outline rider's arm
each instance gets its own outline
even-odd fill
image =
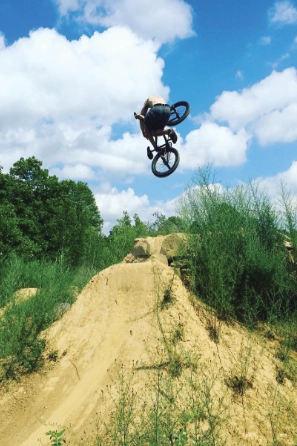
[[[143,118],[139,120],[140,124],[140,126],[143,136],[147,139],[148,139],[147,132],[147,130],[143,119],[145,116],[149,108],[148,101],[148,99],[147,99],[144,104],[140,113],[140,114],[142,117]]]
[[[140,113],[142,116],[145,116],[149,108],[148,101],[148,99],[147,99],[144,104],[142,109]]]

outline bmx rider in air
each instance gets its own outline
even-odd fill
[[[170,117],[171,111],[170,107],[162,97],[157,95],[155,96],[151,96],[145,101],[140,114],[134,113],[134,117],[140,121],[140,126],[142,133],[145,138],[149,140],[154,149],[155,147],[155,142],[153,137],[156,137],[166,135],[171,139],[174,144],[177,140],[176,132],[172,129],[165,128],[166,125]],[[150,160],[153,156],[152,151],[148,148],[147,154]]]

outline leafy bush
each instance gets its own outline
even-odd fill
[[[284,228],[283,223],[269,199],[252,183],[232,189],[223,190],[220,185],[211,180],[210,170],[199,171],[197,184],[187,190],[180,204],[181,214],[187,223],[188,233],[188,254],[193,290],[206,302],[217,310],[219,316],[223,318],[235,317],[239,320],[252,325],[258,320],[267,320],[273,317],[282,317],[296,310],[297,296],[296,265],[291,262],[284,244]],[[292,210],[287,207],[286,212],[293,222]]]

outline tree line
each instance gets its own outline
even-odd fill
[[[28,261],[33,260],[39,260],[55,261],[62,256],[69,265],[73,267],[85,265],[100,269],[122,260],[125,255],[130,252],[134,238],[169,233],[180,228],[181,220],[177,217],[171,217],[167,219],[163,214],[154,214],[154,222],[143,222],[136,213],[132,219],[127,212],[123,211],[123,216],[111,230],[108,236],[102,233],[103,222],[93,194],[86,183],[80,181],[66,180],[61,181],[54,175],[49,175],[48,170],[42,167],[42,162],[34,157],[22,158],[16,162],[7,174],[3,172],[0,165],[0,259],[5,259],[13,254],[21,257]]]

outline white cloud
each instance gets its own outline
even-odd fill
[[[79,11],[79,18],[85,22],[95,25],[107,27],[120,26],[127,26],[140,36],[146,39],[155,39],[160,43],[171,42],[177,38],[185,38],[193,35],[192,22],[192,10],[189,4],[182,0],[110,0],[56,0],[62,15],[66,15],[72,11]]]
[[[257,178],[255,181],[259,186],[261,188],[267,192],[273,202],[277,203],[280,199],[280,187],[281,183],[284,184],[286,190],[291,192],[292,196],[296,203],[296,210],[297,208],[297,161],[293,161],[289,169],[283,172],[281,172],[274,176],[264,178],[262,177]]]
[[[126,133],[116,141],[112,141],[112,126],[116,123],[123,124],[128,123],[134,131],[138,127],[133,117],[133,111],[139,110],[145,98],[154,91],[168,99],[169,89],[162,84],[164,61],[157,57],[156,46],[150,41],[144,41],[127,29],[118,27],[113,27],[102,33],[96,33],[91,37],[83,36],[78,40],[69,41],[54,30],[42,29],[32,32],[28,38],[20,39],[11,46],[5,47],[0,51],[0,123],[0,146],[1,162],[7,170],[20,157],[35,156],[49,166],[64,164],[71,166],[81,165],[85,166],[85,175],[90,176],[86,166],[93,166],[112,173],[121,175],[128,172],[142,174],[149,171],[145,154],[146,142],[139,133],[132,135]]]
[[[0,51],[4,49],[5,47],[5,39],[4,35],[0,32]]]
[[[40,29],[32,33],[29,38],[21,39],[0,53],[1,70],[0,77],[1,120],[11,123],[11,114],[21,123],[43,118],[64,119],[69,117],[73,120],[79,116],[84,120],[92,118],[95,124],[110,124],[120,120],[128,121],[136,104],[141,103],[151,91],[158,91],[167,97],[169,89],[162,86],[161,80],[164,66],[164,61],[156,56],[156,48],[150,41],[146,42],[140,39],[129,30],[122,28],[111,28],[100,34],[96,32],[92,37],[83,36],[77,41],[69,41],[54,30]]]
[[[205,121],[200,128],[189,133],[186,138],[185,143],[180,150],[182,158],[180,164],[181,168],[193,170],[200,166],[210,163],[216,166],[229,166],[242,164],[246,159],[246,152],[250,136],[244,129],[240,129],[237,133],[233,133],[228,127],[222,126],[210,121]]]
[[[56,0],[56,2],[59,7],[60,13],[61,15],[65,15],[72,11],[76,11],[81,7],[82,3],[82,1],[80,0]]]
[[[220,122],[227,122],[232,130],[236,131],[242,128],[246,128],[251,132],[255,132],[263,144],[278,141],[286,142],[295,139],[296,120],[291,119],[290,112],[294,112],[295,118],[295,105],[297,102],[297,72],[295,68],[289,68],[281,72],[274,71],[267,77],[249,88],[245,88],[240,92],[231,91],[222,93],[211,107],[211,118]],[[270,125],[272,122],[276,123],[276,117],[281,117],[276,129],[271,129]],[[267,136],[271,131],[271,137]]]
[[[167,202],[158,201],[152,204],[147,195],[137,196],[132,188],[120,191],[114,187],[110,187],[105,184],[104,190],[94,194],[98,208],[99,208],[101,216],[104,221],[104,232],[107,234],[113,225],[116,224],[116,220],[123,216],[123,211],[127,211],[132,218],[134,214],[138,214],[142,221],[146,222],[152,220],[152,215],[157,212],[161,213],[168,217],[175,214],[176,199],[170,200]]]
[[[288,185],[289,189],[296,194],[297,194],[297,161],[293,161],[292,165],[290,167],[287,171],[284,172],[279,174],[278,177],[279,179],[284,181],[284,183]]]
[[[289,105],[281,110],[276,110],[263,116],[256,122],[255,127],[255,133],[258,138],[261,145],[266,145],[271,143],[282,142],[288,143],[297,140],[297,102],[296,102]]]
[[[114,186],[108,193],[101,193],[95,194],[95,198],[98,206],[102,215],[104,215],[107,220],[119,218],[123,211],[127,211],[128,213],[132,215],[137,212],[140,208],[147,207],[149,206],[149,200],[147,195],[137,196],[132,188],[128,188],[127,190],[123,190],[119,192]]]
[[[284,2],[279,1],[281,2],[276,2],[273,7],[270,11],[269,13],[271,22],[274,23],[292,24],[297,22],[297,10],[294,6],[290,1],[282,1]]]
[[[88,166],[86,166],[82,164],[78,164],[74,165],[66,165],[61,168],[57,168],[51,169],[50,175],[55,175],[61,179],[68,179],[70,178],[75,181],[82,181],[91,180],[96,178],[96,175],[93,169]]]

